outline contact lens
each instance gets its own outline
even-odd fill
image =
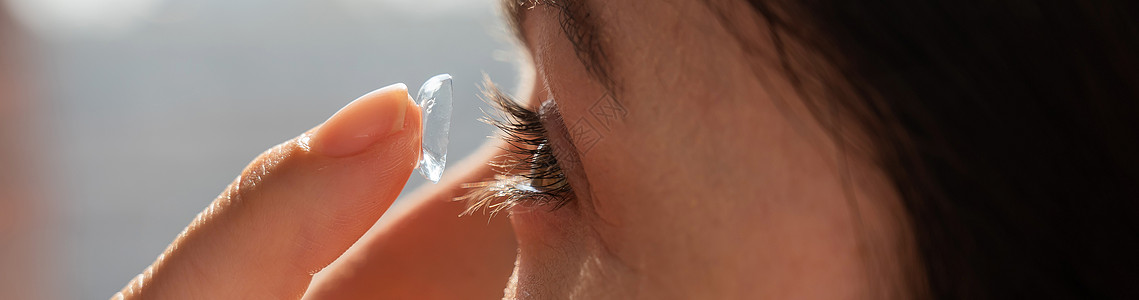
[[[420,87],[416,99],[416,103],[420,107],[422,115],[423,131],[422,148],[417,170],[425,177],[434,183],[438,183],[446,166],[447,150],[449,139],[449,134],[452,112],[452,77],[448,74],[441,74],[430,78]]]

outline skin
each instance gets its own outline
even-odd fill
[[[911,249],[895,192],[866,154],[832,140],[782,73],[772,44],[762,27],[729,30],[723,24],[762,24],[753,14],[716,12],[747,12],[746,3],[727,2],[712,7],[701,1],[675,0],[649,4],[635,1],[591,1],[587,3],[599,22],[617,89],[609,90],[592,77],[559,26],[558,11],[541,5],[527,11],[520,28],[533,62],[526,103],[543,112],[543,123],[574,193],[566,207],[551,211],[548,207],[519,205],[511,209],[509,218],[456,217],[465,207],[449,200],[468,192],[460,184],[485,180],[495,174],[485,163],[500,154],[498,141],[446,173],[442,183],[421,188],[398,207],[387,209],[413,165],[400,163],[416,150],[418,113],[408,112],[404,130],[368,143],[360,153],[330,157],[304,146],[306,134],[266,153],[244,172],[256,172],[256,185],[267,192],[246,195],[245,202],[275,205],[216,205],[178,238],[153,271],[125,288],[122,296],[188,294],[201,297],[268,294],[284,298],[329,299],[380,298],[450,299],[507,298],[530,299],[652,299],[689,298],[722,299],[841,299],[902,297],[910,288],[904,281]],[[601,116],[592,109],[608,93],[622,108],[620,113]],[[267,273],[265,268],[282,261],[301,261],[300,266]],[[297,246],[295,232],[318,227]],[[272,209],[279,217],[258,219],[260,209]],[[260,230],[242,234],[235,223]],[[243,252],[232,249],[264,249],[267,243],[275,250]],[[202,269],[202,265],[228,266],[222,269]],[[332,166],[337,172],[312,173]]]
[[[560,29],[554,9],[538,8],[528,12],[522,27],[538,73],[534,101],[554,101],[565,123],[552,126],[578,126],[589,121],[595,132],[568,130],[569,135],[550,134],[556,146],[571,143],[581,152],[583,140],[599,139],[587,152],[563,155],[564,166],[576,191],[576,204],[555,212],[524,207],[515,209],[512,221],[522,250],[507,297],[567,298],[779,298],[828,299],[870,297],[891,289],[873,276],[878,270],[868,248],[891,248],[893,225],[882,221],[896,204],[881,173],[839,149],[801,106],[801,101],[772,60],[761,61],[762,75],[747,66],[748,56],[723,27],[705,4],[694,1],[672,1],[664,5],[618,1],[592,4],[602,24],[620,23],[622,27],[600,29],[621,38],[608,39],[614,77],[621,85],[615,94],[628,113],[623,117],[605,117],[590,111],[605,91],[586,71]],[[864,182],[844,180],[844,172]],[[753,25],[757,20],[745,19],[734,21]],[[600,124],[611,121],[609,130]]]

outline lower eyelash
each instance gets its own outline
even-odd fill
[[[455,199],[467,202],[467,209],[460,215],[470,215],[479,211],[489,212],[492,216],[515,205],[552,205],[552,209],[561,208],[569,202],[572,190],[554,155],[538,113],[522,106],[511,97],[500,90],[490,80],[484,82],[483,99],[495,106],[500,113],[500,118],[485,117],[483,121],[496,127],[504,134],[500,137],[510,145],[506,148],[509,153],[498,157],[491,165],[497,168],[499,173],[493,181],[463,184],[463,188],[472,188],[470,193]]]

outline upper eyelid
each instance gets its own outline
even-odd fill
[[[499,6],[501,11],[506,20],[507,26],[516,40],[525,46],[526,40],[522,28],[522,23],[525,17],[525,12],[518,0],[501,0]]]
[[[525,36],[522,24],[526,18],[527,12],[538,6],[552,6],[552,1],[534,0],[501,0],[499,7],[506,19],[508,27],[513,34],[516,40],[520,41],[522,44],[526,44],[527,40]]]

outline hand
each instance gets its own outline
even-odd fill
[[[407,196],[391,209],[355,244],[332,264],[317,274],[305,295],[305,300],[326,299],[502,299],[507,280],[512,273],[517,252],[517,245],[510,222],[504,217],[489,218],[484,215],[457,217],[467,207],[452,200],[470,191],[460,184],[487,180],[495,174],[487,162],[504,154],[505,145],[499,140],[495,140],[460,163],[449,167],[442,181],[436,185],[426,185]]]
[[[421,137],[420,114],[403,85],[392,85],[365,95],[343,108],[323,124],[258,156],[227,189],[184,230],[154,263],[127,285],[115,298],[199,298],[204,299],[299,298],[305,293],[313,275],[337,259],[367,231],[395,200],[416,165]]]

